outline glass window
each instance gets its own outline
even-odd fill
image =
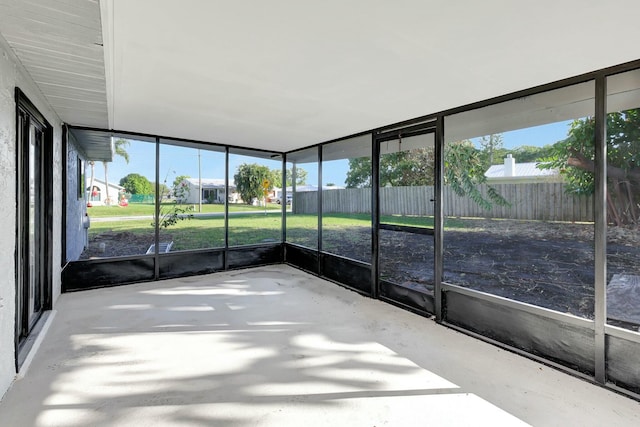
[[[155,212],[155,165],[156,151],[155,138],[153,142],[115,137],[111,141],[114,155],[111,162],[95,161],[87,158],[86,165],[85,183],[87,194],[87,213],[90,219],[89,242],[81,258],[109,257],[126,256],[145,254],[152,246],[155,240],[154,216]]]
[[[200,144],[191,144],[168,140],[161,140],[160,151],[160,209],[159,216],[160,238],[160,248],[170,245],[173,251],[224,247],[225,207],[226,194],[225,179],[225,151],[223,147]]]
[[[282,180],[282,156],[277,153],[272,153],[238,149],[231,149],[229,153],[229,193],[228,197],[229,227],[229,246],[282,242],[282,212],[281,205],[276,203],[275,184]]]
[[[607,317],[610,324],[640,332],[640,134],[640,69],[609,77],[607,83],[607,200],[608,231],[607,236]],[[586,170],[590,169],[590,164],[584,161],[577,166]]]
[[[556,90],[533,95],[447,117],[445,123],[444,209],[445,213],[444,252],[444,281],[542,307],[587,318],[594,318],[593,175],[576,165],[577,157],[592,160],[594,155],[593,141],[594,83],[588,82]]]
[[[372,138],[370,134],[360,136],[325,145],[322,148],[322,250],[334,254],[368,263],[371,263],[371,230],[372,226],[371,215],[371,158]]]
[[[318,147],[312,148],[287,154],[287,160],[286,199],[278,199],[280,203],[284,200],[287,204],[287,229],[286,238],[287,242],[313,249],[318,249],[318,172],[319,168],[318,159]]]

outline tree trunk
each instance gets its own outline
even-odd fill
[[[90,161],[89,163],[91,167],[91,176],[89,190],[89,198],[88,202],[90,203],[92,198],[94,185],[95,169],[95,163],[94,161]]]
[[[109,206],[111,205],[111,201],[109,193],[108,171],[108,164],[107,162],[103,162],[104,171],[105,177],[105,190],[106,196],[104,202],[105,206]]]

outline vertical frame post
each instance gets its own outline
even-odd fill
[[[287,157],[286,153],[282,155],[282,172],[281,170],[282,178],[282,185],[280,201],[281,201],[281,209],[282,219],[281,223],[282,231],[281,237],[283,248],[286,241],[286,232],[287,202],[287,193],[286,191],[287,185],[286,181],[287,177]],[[293,173],[294,167],[292,173],[292,192],[294,192],[295,186],[295,173]],[[292,210],[293,208],[293,199],[292,201]]]
[[[371,276],[371,294],[372,298],[379,298],[379,245],[380,202],[380,176],[379,172],[380,158],[380,144],[375,137],[375,133],[371,134],[372,153],[371,166],[372,164],[371,178],[372,192],[371,196],[372,222],[372,231],[371,235],[372,243]]]
[[[318,242],[317,246],[318,250],[318,272],[319,276],[323,276],[322,265],[322,257],[323,245],[322,247],[323,235],[322,231],[323,209],[322,181],[323,169],[323,146],[319,144],[318,149],[318,181],[317,208],[318,230],[317,234],[318,238]]]
[[[596,78],[595,85],[595,151],[595,191],[594,206],[595,228],[595,279],[594,283],[595,293],[594,312],[595,326],[595,359],[595,380],[602,385],[606,383],[605,339],[606,309],[606,280],[607,258],[606,250],[607,228],[607,164],[606,123],[606,99],[607,93],[605,76],[601,75]]]
[[[156,148],[155,155],[155,210],[154,245],[154,274],[155,280],[159,280],[160,273],[159,246],[160,241],[159,234],[160,223],[159,225],[161,199],[160,198],[160,138],[156,136],[155,141]]]
[[[227,145],[225,148],[225,194],[226,196],[224,206],[224,234],[223,269],[228,271],[229,267],[228,255],[229,249],[229,198],[230,194],[229,181],[229,148]]]
[[[442,293],[441,287],[443,276],[443,232],[444,226],[443,203],[443,182],[444,160],[444,116],[438,116],[436,123],[435,139],[434,144],[435,163],[434,178],[434,196],[435,200],[434,211],[434,300],[436,321],[441,322],[443,318]]]

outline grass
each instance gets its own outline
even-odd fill
[[[224,217],[196,217],[181,221],[167,229],[162,229],[161,234],[170,235],[174,242],[174,250],[181,250],[207,248],[224,246]],[[279,214],[263,214],[258,213],[229,218],[229,245],[241,245],[259,243],[267,241],[279,241],[281,237],[281,222]],[[89,232],[91,238],[107,232],[129,232],[139,236],[146,235],[153,239],[154,229],[151,225],[152,219],[143,219],[139,220],[118,220],[92,223]]]
[[[244,211],[256,211],[256,213],[229,217],[229,242],[231,246],[277,241],[281,240],[281,218],[279,212],[260,213],[261,208],[245,205],[238,205],[248,208]],[[170,228],[161,230],[161,234],[170,235],[174,243],[174,250],[198,249],[224,246],[224,217],[197,217],[179,222]],[[287,241],[311,247],[317,247],[317,237],[318,217],[314,215],[288,213],[287,218]],[[90,229],[90,238],[106,232],[130,232],[137,235],[149,235],[152,240],[154,232],[151,219],[125,220],[114,218],[114,221],[92,222]],[[349,230],[362,227],[371,228],[371,219],[369,214],[324,214],[323,219],[323,228],[333,235],[341,234],[343,238],[349,240]],[[381,222],[399,225],[433,227],[433,217],[382,216]],[[152,215],[153,205],[132,205],[135,209],[126,212],[126,216]],[[106,207],[94,207],[97,217],[114,216],[113,212],[123,212],[124,208]],[[464,221],[453,219],[447,219],[447,228],[464,228]],[[223,205],[202,205],[209,208],[208,212],[218,212],[210,208],[223,208]],[[142,206],[146,209],[137,209]]]
[[[133,203],[125,207],[117,206],[96,206],[86,209],[90,217],[103,217],[134,216],[154,216],[155,204]],[[228,209],[232,212],[246,212],[253,211],[257,212],[264,211],[264,207],[241,204],[230,204]],[[202,204],[202,213],[224,213],[224,204]],[[281,205],[270,203],[266,206],[268,210],[281,210]],[[161,203],[161,209],[174,207],[174,203]],[[195,206],[194,214],[198,212],[198,206],[191,204],[186,204],[182,205],[177,205],[182,207]]]

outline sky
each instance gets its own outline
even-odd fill
[[[160,151],[160,166],[159,170],[160,182],[171,186],[176,176],[185,175],[198,178],[199,163],[202,178],[224,179],[224,153],[162,144]],[[131,140],[127,150],[131,161],[127,164],[122,157],[115,157],[108,167],[109,182],[116,183],[129,173],[138,173],[148,178],[150,182],[155,182],[155,143]],[[565,138],[571,122],[559,122],[546,125],[502,133],[504,147],[510,149],[525,145],[540,146],[554,143]],[[347,173],[349,169],[348,160],[327,161],[323,167],[323,184],[332,183],[338,186],[344,186]],[[280,161],[243,156],[231,154],[229,178],[232,179],[237,167],[243,163],[255,163],[267,166],[271,169],[280,169]],[[313,164],[299,166],[308,171],[307,184],[317,184],[318,178],[317,166]],[[95,177],[104,180],[104,169],[102,163],[95,163]],[[479,138],[473,138],[474,144],[479,147]],[[86,176],[90,177],[90,167],[87,165]]]

